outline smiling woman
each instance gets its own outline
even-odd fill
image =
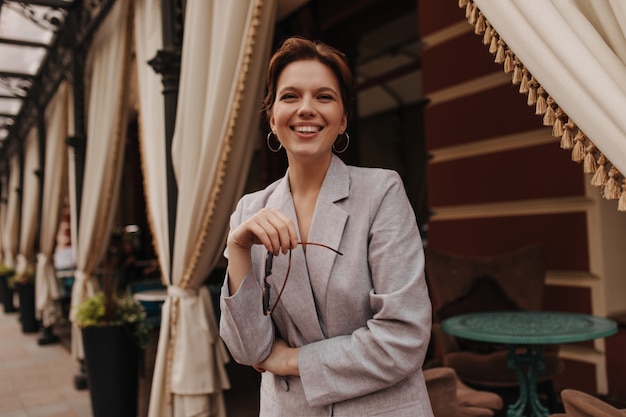
[[[243,196],[231,218],[231,228],[227,242],[228,273],[222,289],[220,333],[235,360],[262,372],[260,416],[293,415],[321,415],[419,417],[433,417],[422,368],[430,337],[431,309],[424,273],[424,255],[415,216],[399,175],[391,170],[347,166],[332,152],[336,141],[343,142],[352,96],[352,78],[344,54],[324,44],[296,37],[287,39],[270,60],[267,82],[269,90],[264,102],[271,130],[286,150],[289,166],[285,176],[263,190]]]

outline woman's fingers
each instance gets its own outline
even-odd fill
[[[292,221],[277,209],[264,209],[261,211],[266,211],[267,219],[271,227],[267,229],[271,231],[270,238],[272,244],[271,248],[266,245],[267,249],[277,255],[281,251],[285,254],[290,249],[294,248],[297,244],[298,236],[295,226]]]
[[[230,237],[233,243],[241,247],[249,247],[255,244],[263,244],[267,250],[277,255],[281,252],[285,253],[291,248],[297,246],[298,236],[294,223],[286,216],[277,209],[270,209],[264,208],[251,217],[234,230]]]

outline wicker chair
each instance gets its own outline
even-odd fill
[[[544,253],[542,245],[533,245],[502,255],[490,258],[467,257],[426,249],[426,274],[433,304],[433,327],[434,363],[454,369],[460,379],[471,386],[495,391],[518,387],[518,381],[514,373],[508,368],[507,349],[502,345],[472,341],[454,337],[443,332],[439,323],[446,318],[460,314],[484,311],[515,310],[542,310],[545,276]],[[549,409],[554,409],[557,401],[551,379],[563,370],[563,362],[558,356],[558,345],[545,345],[544,350],[545,370],[538,376],[538,389],[548,396]]]

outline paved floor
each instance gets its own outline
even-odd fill
[[[66,348],[60,344],[40,346],[36,343],[40,333],[26,334],[22,332],[17,313],[5,313],[0,307],[0,417],[92,417],[91,407],[88,390],[76,391],[73,382],[78,369],[77,363],[70,355]]]

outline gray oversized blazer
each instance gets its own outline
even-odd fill
[[[356,416],[433,417],[421,368],[430,338],[431,307],[424,275],[424,254],[413,211],[408,201],[401,179],[395,171],[347,166],[334,155],[319,195],[309,234],[309,241],[326,244],[343,252],[343,257],[325,248],[308,246],[305,254],[301,246],[293,250],[290,276],[281,299],[272,316],[264,316],[262,310],[262,284],[266,252],[261,245],[254,246],[252,252],[253,266],[234,295],[229,294],[227,282],[222,289],[220,332],[234,359],[239,363],[252,365],[263,361],[269,353],[274,337],[282,337],[291,347],[301,347],[298,359],[301,377],[280,377],[267,372],[262,375],[260,416]],[[243,197],[231,217],[231,230],[263,207],[276,208],[297,223],[287,175],[263,190]],[[288,255],[274,257],[271,279],[273,301],[282,284],[286,273]]]

